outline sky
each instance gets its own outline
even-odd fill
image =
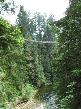
[[[16,5],[19,7],[21,5],[23,5],[26,11],[30,11],[31,14],[32,12],[32,14],[36,12],[40,12],[41,14],[45,14],[44,13],[48,15],[53,14],[56,21],[57,20],[63,17],[64,17],[65,14],[64,14],[66,10],[67,7],[68,9],[69,4],[69,0],[14,0]],[[16,15],[13,15],[9,16],[11,15],[5,15],[5,18],[11,22],[12,23],[14,23],[16,19]],[[19,9],[18,7],[17,12],[16,14],[18,13]]]

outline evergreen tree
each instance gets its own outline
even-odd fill
[[[25,38],[30,36],[31,32],[30,34],[30,20],[29,16],[30,14],[25,11],[23,6],[20,6],[20,10],[17,18],[17,25],[20,27],[23,34]]]
[[[63,106],[64,104],[64,109],[68,108],[71,109],[79,109],[81,106],[81,84],[80,86],[81,82],[81,69],[80,67],[81,63],[80,59],[81,57],[80,53],[81,49],[80,41],[81,39],[80,35],[81,27],[80,29],[81,23],[80,17],[81,9],[80,11],[81,5],[81,1],[79,0],[71,0],[71,3],[69,8],[68,8],[66,13],[66,17],[58,21],[57,20],[57,24],[61,31],[59,39],[59,58],[58,58],[59,60],[57,66],[58,64],[57,69],[57,77],[59,81],[57,82],[59,82],[58,89],[59,90],[58,93],[60,100],[61,103],[64,103],[60,106]]]

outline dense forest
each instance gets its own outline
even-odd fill
[[[66,16],[57,21],[55,21],[53,14],[48,17],[39,13],[39,12],[34,13],[33,17],[31,17],[31,13],[25,11],[24,7],[20,5],[20,9],[19,12],[17,16],[16,23],[15,25],[10,24],[9,22],[2,17],[0,17],[0,109],[7,109],[7,104],[9,104],[12,102],[14,106],[16,105],[18,100],[19,101],[26,102],[33,96],[37,99],[43,100],[43,94],[41,93],[52,92],[55,96],[56,94],[56,101],[55,101],[58,108],[59,109],[81,109],[81,55],[81,4],[81,0],[70,0],[69,3],[69,7],[66,11]],[[0,0],[0,14],[4,13],[4,11],[7,13],[15,13],[15,8],[14,1],[10,3],[5,2],[4,0]]]

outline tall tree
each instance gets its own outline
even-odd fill
[[[45,29],[46,25],[46,21],[45,16],[41,15],[41,14],[36,12],[34,15],[33,20],[35,27],[36,28],[34,33],[35,33],[36,40],[42,41],[40,40],[42,40]]]
[[[18,22],[17,24],[19,25],[23,34],[25,38],[24,49],[24,57],[27,62],[26,67],[27,65],[29,66],[28,69],[29,69],[28,72],[29,82],[35,86],[39,87],[39,86],[44,83],[41,82],[45,80],[43,80],[44,78],[43,69],[40,58],[38,57],[40,57],[38,53],[38,50],[37,45],[39,44],[35,44],[35,42],[33,46],[32,42],[27,42],[29,41],[27,40],[32,41],[30,40],[35,39],[36,35],[35,37],[36,34],[35,34],[37,31],[36,23],[38,26],[37,22],[34,21],[38,19],[36,19],[32,18],[32,19],[29,17],[28,16],[24,10],[23,6],[20,7],[20,12],[19,12],[17,20]],[[30,60],[29,58],[30,56]],[[26,73],[25,71],[24,73]]]
[[[17,18],[17,25],[21,28],[22,34],[23,32],[24,37],[26,37],[30,36],[31,32],[30,34],[30,20],[29,16],[30,14],[25,11],[23,6],[20,6],[20,10]]]
[[[70,6],[67,10],[66,15],[66,17],[58,21],[57,24],[61,31],[59,39],[59,48],[60,46],[59,53],[59,58],[58,65],[57,70],[58,68],[57,73],[58,71],[57,75],[59,82],[59,89],[60,99],[61,103],[66,103],[61,106],[65,105],[64,109],[68,108],[73,109],[79,109],[81,106],[81,84],[80,86],[81,82],[81,64],[80,57],[81,59],[81,55],[80,53],[81,49],[80,45],[81,46],[80,42],[81,38],[80,35],[81,27],[80,29],[81,23],[80,15],[81,11],[80,9],[81,7],[81,1],[79,0],[71,0],[71,2]]]

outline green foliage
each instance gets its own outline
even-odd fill
[[[15,48],[15,46],[21,44],[22,42],[22,36],[20,30],[18,29],[19,28],[11,25],[5,20],[1,18],[0,19],[0,48],[7,49],[12,49],[12,44]]]
[[[54,75],[53,72],[54,65],[53,67],[54,62],[53,62],[55,54],[56,54],[57,50],[57,43],[56,45],[50,44],[38,44],[30,42],[30,40],[36,40],[51,41],[55,41],[55,43],[57,42],[58,30],[54,24],[53,25],[54,20],[52,16],[51,16],[46,20],[45,16],[44,16],[39,13],[35,13],[34,17],[32,18],[31,19],[28,12],[28,15],[24,9],[21,5],[17,20],[17,25],[15,26],[12,25],[2,18],[0,18],[0,76],[0,102],[3,104],[7,102],[11,102],[16,101],[17,97],[19,99],[21,98],[24,102],[24,99],[28,99],[32,96],[33,96],[34,91],[37,89],[39,90],[42,86],[46,86],[52,84],[53,84]],[[48,88],[44,89],[47,90]],[[25,37],[25,41],[24,39]]]
[[[17,24],[20,28],[22,32],[24,37],[28,37],[28,39],[30,35],[31,37],[32,31],[30,29],[30,20],[29,16],[30,18],[30,13],[26,13],[26,11],[24,11],[24,7],[22,6],[20,6],[20,12],[19,12],[17,20],[16,19]],[[31,26],[32,26],[32,25],[31,24]],[[31,32],[30,33],[30,31],[31,31]]]
[[[54,49],[56,49],[57,44],[56,46],[52,44],[40,44],[32,43],[31,40],[37,40],[41,41],[39,40],[48,41],[55,41],[56,43],[56,39],[55,35],[57,34],[58,37],[57,29],[55,25],[53,25],[53,21],[54,21],[53,17],[51,16],[46,20],[45,16],[44,16],[39,13],[35,13],[34,16],[35,17],[30,18],[29,14],[26,13],[26,11],[24,11],[24,7],[22,6],[21,5],[20,10],[19,15],[18,13],[17,23],[20,28],[22,32],[24,37],[25,37],[24,48],[24,53],[26,57],[27,57],[29,53],[31,55],[29,56],[33,59],[31,60],[27,58],[25,59],[28,61],[29,72],[28,74],[29,80],[30,82],[37,87],[39,87],[44,84],[47,84],[48,81],[49,85],[51,83],[53,79],[51,78],[53,78],[53,74],[52,74],[53,72],[51,71],[53,67],[52,65],[52,61],[53,57]]]
[[[1,103],[0,104],[0,109],[6,109],[5,105]]]
[[[59,44],[57,62],[56,61],[57,66],[56,69],[57,73],[56,76],[56,80],[58,84],[59,85],[55,87],[57,87],[56,90],[58,89],[58,90],[57,94],[60,100],[60,105],[65,106],[59,108],[65,109],[69,108],[70,109],[79,109],[81,106],[81,99],[80,101],[81,95],[81,69],[81,63],[80,59],[81,57],[80,50],[81,52],[81,47],[80,43],[81,39],[80,35],[81,27],[80,29],[81,23],[80,17],[81,9],[80,11],[81,5],[80,0],[71,0],[71,3],[69,8],[68,8],[66,13],[66,17],[56,22],[57,25],[61,31],[60,32],[60,36],[58,38]]]
[[[58,21],[54,21],[54,20],[53,16],[49,16],[48,20],[47,18],[39,13],[35,13],[33,17],[31,19],[30,14],[31,13],[26,13],[23,6],[20,7],[20,11],[18,15],[17,21],[17,25],[15,26],[12,25],[2,18],[0,18],[0,95],[1,103],[8,101],[13,101],[16,97],[20,97],[23,99],[29,99],[33,94],[36,89],[38,89],[38,93],[40,94],[40,88],[45,87],[50,85],[58,97],[57,103],[59,108],[62,109],[79,109],[81,106],[81,53],[81,14],[80,16],[81,10],[81,5],[80,0],[71,0],[70,2],[70,6],[67,10],[66,12],[66,16]],[[32,41],[32,40],[41,41],[52,41],[56,43],[52,44],[54,43],[38,43],[38,44]],[[45,91],[49,89],[45,88]]]
[[[14,88],[13,84],[10,84],[10,83],[6,81],[7,82],[2,83],[4,82],[0,82],[0,96],[1,100],[3,103],[9,101],[10,102],[14,100],[14,97],[18,96],[17,95],[17,91],[15,87]]]
[[[23,37],[21,33],[21,32],[18,27],[14,26],[13,26],[7,22],[7,21],[2,18],[0,18],[0,76],[1,74],[0,79],[0,102],[3,102],[1,103],[8,101],[13,101],[14,97],[16,97],[18,94],[17,87],[16,89],[16,84],[14,84],[15,80],[14,79],[14,75],[15,71],[13,67],[13,66],[16,67],[13,65],[16,65],[15,55],[17,59],[18,54],[22,52],[21,48],[23,43]]]
[[[25,84],[27,85],[23,86],[22,91],[23,92],[22,95],[22,99],[29,99],[32,95],[33,97],[33,94],[35,90],[35,88],[30,84]]]

